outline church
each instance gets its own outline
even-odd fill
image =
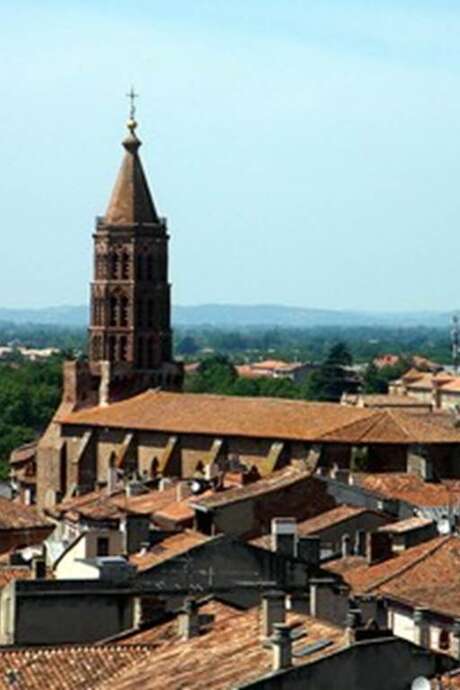
[[[88,360],[64,362],[62,403],[33,453],[33,469],[23,481],[36,484],[36,501],[40,507],[50,507],[70,496],[86,493],[110,485],[112,476],[135,476],[147,479],[213,477],[213,470],[231,461],[250,476],[264,477],[292,463],[313,469],[317,464],[348,468],[357,450],[366,456],[367,469],[378,471],[406,471],[413,444],[423,444],[448,475],[456,460],[460,439],[459,429],[437,424],[403,411],[378,410],[291,400],[218,396],[182,393],[183,367],[172,354],[171,305],[171,286],[168,279],[168,233],[166,220],[159,216],[139,157],[140,142],[133,107],[123,142],[124,155],[105,215],[97,218],[94,236],[94,275],[91,287],[91,307]]]

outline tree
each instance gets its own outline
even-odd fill
[[[196,354],[199,350],[199,346],[196,341],[192,336],[187,335],[179,341],[177,348],[179,354],[192,356]]]
[[[322,401],[338,402],[344,392],[350,392],[356,388],[356,382],[352,380],[349,373],[346,368],[352,364],[352,357],[347,347],[344,343],[339,342],[331,348],[327,356],[318,369],[312,372],[308,381],[307,395],[311,399]]]

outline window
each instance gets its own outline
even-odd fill
[[[113,252],[110,256],[110,276],[113,280],[114,278],[118,278],[119,270],[119,257],[117,253]]]
[[[153,270],[153,257],[149,254],[146,258],[146,279],[150,281],[152,281],[154,276],[153,275],[154,271]]]
[[[116,358],[116,337],[114,336],[110,336],[109,341],[109,361],[114,362]]]
[[[126,251],[122,253],[121,271],[121,275],[122,279],[126,280],[129,279],[129,272],[130,274],[129,268],[130,264],[129,255]]]
[[[105,557],[109,555],[109,538],[107,537],[98,537],[97,540],[97,556],[100,557]]]
[[[127,361],[127,349],[128,351],[127,342],[127,337],[125,336],[121,336],[120,339],[120,360],[123,361]]]
[[[116,296],[111,296],[110,299],[110,305],[109,310],[110,308],[109,318],[110,326],[116,326],[117,324],[118,308],[118,300]]]
[[[127,297],[123,296],[121,299],[121,306],[120,313],[121,311],[120,325],[124,327],[128,326],[129,310],[129,301]]]

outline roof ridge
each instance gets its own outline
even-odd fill
[[[394,416],[396,412],[396,410],[388,409],[384,411],[391,417],[391,418],[397,426],[398,426],[405,436],[410,438],[410,434],[407,428],[401,422],[398,418]],[[398,411],[399,415],[400,411]]]
[[[350,421],[344,424],[339,424],[330,429],[319,436],[318,439],[321,440],[325,437],[338,431],[346,429],[358,423],[365,421],[370,421],[376,416],[382,413],[379,411],[372,410],[367,411],[364,407],[362,411],[368,415]]]
[[[405,573],[413,567],[421,562],[429,556],[436,552],[440,548],[451,539],[451,535],[447,535],[438,543],[434,545],[429,549],[409,563],[408,563],[396,572],[383,578],[370,586],[365,588],[364,591],[368,592],[389,582],[393,579]]]

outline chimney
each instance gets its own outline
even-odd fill
[[[179,481],[176,488],[176,501],[181,502],[193,494],[189,483],[185,481]]]
[[[46,579],[46,562],[44,558],[40,557],[36,557],[32,559],[32,578],[36,580],[39,579]]]
[[[262,628],[261,633],[264,638],[268,637],[272,634],[274,625],[276,624],[285,622],[285,596],[283,592],[275,590],[266,592],[262,596]]]
[[[335,612],[337,608],[337,596],[334,590],[336,584],[336,580],[332,578],[315,579],[311,578],[309,582],[310,588],[310,616],[317,618],[321,618],[329,621],[334,618]]]
[[[429,649],[430,645],[430,634],[429,625],[427,619],[427,609],[422,607],[418,607],[414,609],[413,619],[414,625],[414,643],[419,646],[424,648]]]
[[[392,556],[392,548],[391,539],[389,535],[383,532],[371,532],[366,534],[366,556],[368,565],[371,565],[375,563],[384,561]]]
[[[355,536],[355,545],[354,549],[355,555],[360,556],[366,556],[366,531],[361,529],[356,531]]]
[[[294,557],[297,555],[296,532],[297,534],[296,519],[294,518],[273,518],[271,522],[272,547],[272,551],[285,556]]]
[[[297,541],[297,558],[311,566],[319,566],[320,560],[320,538],[311,536],[300,536]]]
[[[199,635],[200,631],[199,616],[199,607],[197,601],[191,597],[185,600],[184,605],[179,614],[179,634],[183,640],[189,640]]]
[[[352,544],[350,536],[347,534],[343,534],[341,540],[341,553],[343,558],[345,558],[352,555]]]
[[[346,636],[348,644],[353,644],[356,640],[356,630],[362,626],[362,611],[358,608],[352,608],[347,612],[346,621]]]
[[[273,664],[272,668],[274,672],[290,668],[292,665],[292,644],[291,631],[297,624],[278,623],[274,625],[274,632],[271,638],[271,642],[273,649]]]

